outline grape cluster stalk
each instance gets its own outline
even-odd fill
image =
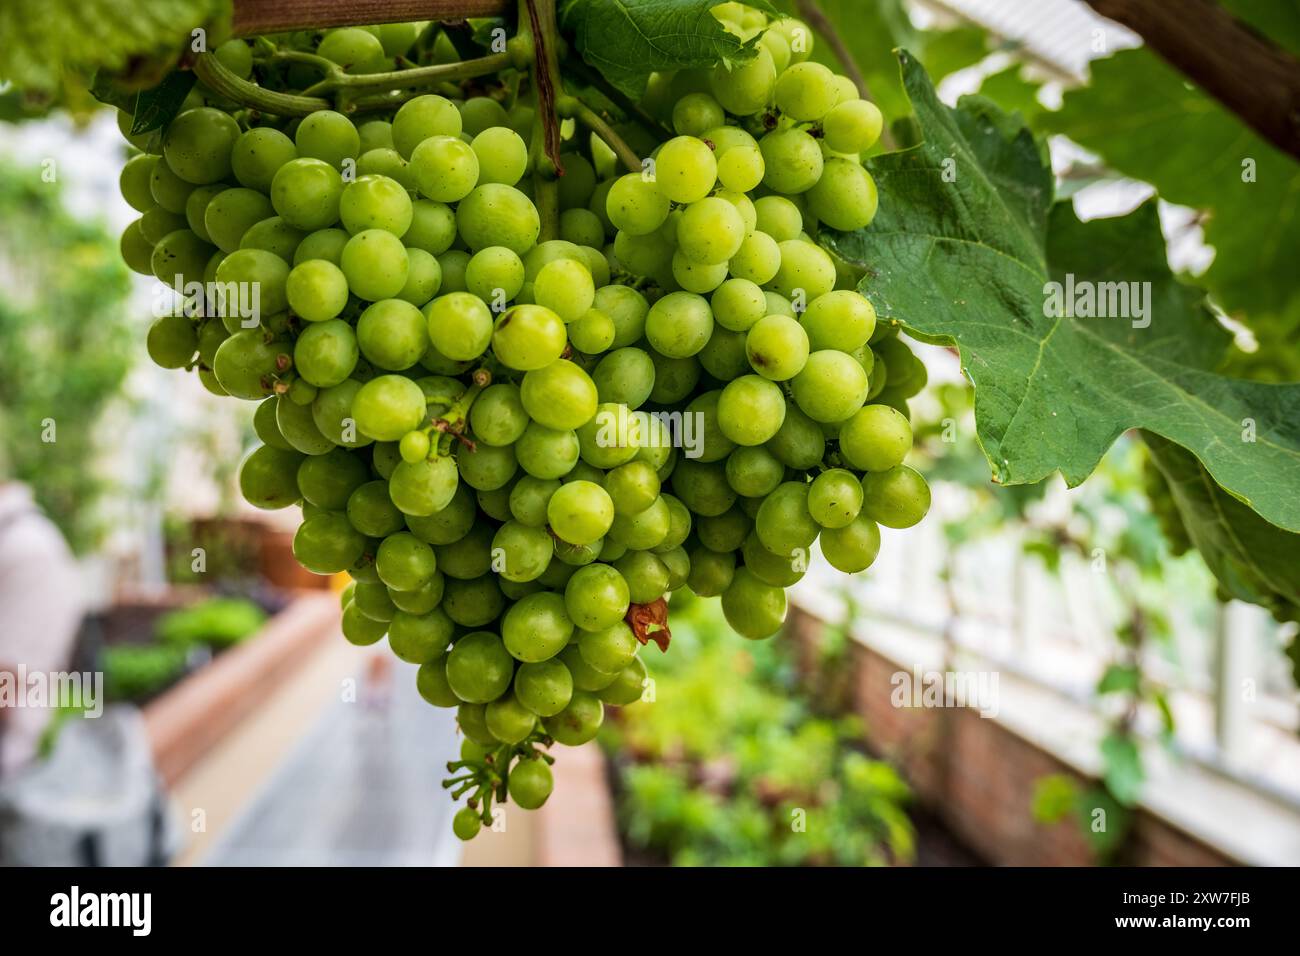
[[[859,159],[881,136],[882,114],[844,77],[809,59],[813,36],[802,23],[726,2],[713,10],[728,31],[758,40],[756,56],[737,63],[654,76],[636,113],[668,131],[640,158],[592,107],[557,89],[564,135],[558,164],[546,156],[534,69],[512,56],[466,62],[438,24],[394,24],[231,40],[216,48],[182,109],[161,132],[133,136],[120,190],[141,216],[121,234],[121,254],[133,270],[175,286],[185,307],[154,321],[146,345],[157,365],[194,372],[208,391],[256,403],[258,444],[240,466],[241,493],[259,509],[302,508],[293,554],[315,574],[346,573],[341,630],[357,646],[380,642],[415,666],[418,691],[433,706],[455,709],[464,744],[445,786],[465,804],[453,818],[456,835],[471,839],[504,801],[536,809],[553,790],[551,747],[592,741],[609,707],[638,702],[648,679],[642,646],[668,647],[667,597],[680,588],[720,600],[729,624],[750,640],[773,636],[787,615],[786,589],[804,576],[814,541],[829,564],[848,575],[868,569],[880,550],[880,527],[909,528],[929,509],[929,487],[904,461],[913,443],[906,402],[925,385],[925,367],[854,288],[856,278],[817,243],[818,230],[868,227],[878,206],[877,188]]]

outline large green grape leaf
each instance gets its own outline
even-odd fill
[[[1300,468],[1300,387],[1233,380],[1204,370],[1206,354],[1223,347],[1223,335],[1198,292],[1178,282],[1169,270],[1154,202],[1125,217],[1080,223],[1067,203],[1052,209],[1052,176],[1042,145],[1016,120],[981,98],[967,98],[955,110],[942,105],[919,63],[902,53],[903,76],[924,140],[920,145],[870,161],[882,200],[873,225],[848,235],[823,232],[824,240],[843,257],[867,270],[861,286],[881,315],[897,320],[923,341],[957,345],[973,385],[979,438],[996,480],[1006,484],[1036,482],[1059,470],[1071,486],[1084,481],[1116,438],[1128,428],[1145,428],[1191,451],[1223,488],[1277,526],[1300,531],[1300,498],[1294,491]],[[1122,318],[1068,318],[1049,308],[1047,283],[1069,275],[1078,283],[1139,283],[1148,323]]]
[[[1165,480],[1189,538],[1228,595],[1269,608],[1284,618],[1294,618],[1300,611],[1300,537],[1270,524],[1218,487],[1195,456],[1167,440],[1147,433],[1145,438],[1155,464]],[[1291,648],[1297,681],[1300,685],[1300,637]]]
[[[100,68],[115,72],[125,68],[133,58],[177,51],[188,41],[190,29],[229,17],[230,0],[4,0],[0,7],[0,77],[28,90],[56,91],[65,69],[88,75]]]
[[[557,11],[561,28],[573,38],[580,56],[623,92],[635,98],[643,94],[648,76],[653,71],[711,67],[724,60],[744,60],[754,55],[754,46],[726,31],[711,11],[717,0],[562,0]],[[774,15],[778,12],[765,0],[748,4]]]
[[[1090,84],[1066,93],[1061,110],[1041,117],[1043,128],[1069,137],[1124,174],[1153,184],[1165,200],[1207,211],[1204,240],[1216,250],[1213,264],[1200,280],[1227,312],[1253,318],[1268,315],[1300,317],[1300,283],[1295,282],[1295,263],[1300,243],[1300,164],[1275,148],[1150,51],[1135,48],[1092,63]],[[1196,144],[1187,148],[1169,148],[1174,144]]]

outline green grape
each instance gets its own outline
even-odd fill
[[[688,136],[679,136],[660,146],[655,163],[655,184],[660,192],[672,202],[692,203],[705,198],[714,187],[717,176],[717,164],[712,150],[702,140]]]
[[[746,235],[745,223],[735,205],[725,199],[714,196],[702,199],[686,207],[677,228],[679,251],[694,262],[709,265],[724,264],[737,253]]]
[[[485,704],[498,698],[509,688],[514,673],[514,661],[499,636],[485,631],[476,631],[457,639],[448,655],[446,667],[448,684],[460,700],[468,703]]]
[[[720,188],[713,196],[728,203],[740,216],[743,227],[742,236],[747,236],[756,229],[757,215],[752,201],[745,193]]]
[[[546,530],[540,527],[531,527],[515,521],[507,521],[497,531],[492,541],[493,567],[505,580],[517,583],[535,580],[545,571],[553,556],[553,542]]]
[[[823,118],[824,143],[835,152],[849,154],[859,154],[870,148],[879,138],[883,129],[883,117],[878,107],[869,101],[856,98],[856,89],[853,99],[843,101],[834,106]]]
[[[477,810],[466,806],[457,811],[453,818],[453,834],[462,841],[468,841],[477,836],[482,827],[482,820]]]
[[[442,296],[429,303],[424,310],[426,337],[441,354],[454,360],[465,361],[476,359],[485,352],[492,339],[493,329],[492,314],[480,298],[467,292],[454,292]]]
[[[360,613],[372,620],[390,624],[398,610],[390,598],[388,588],[380,581],[353,581],[352,586],[352,599]]]
[[[457,722],[461,731],[467,739],[484,748],[493,749],[501,744],[488,730],[485,721],[485,704],[460,703],[457,710]]]
[[[629,513],[616,513],[610,528],[610,536],[626,547],[638,550],[646,550],[658,546],[667,540],[672,526],[672,512],[666,499],[661,494],[647,507],[637,512]]]
[[[670,269],[675,251],[675,247],[658,232],[645,235],[632,235],[622,231],[616,235],[613,247],[615,259],[624,269],[636,275],[660,278]]]
[[[644,604],[652,603],[666,592],[669,584],[669,571],[657,555],[643,550],[630,551],[622,558],[615,562],[614,566],[628,583],[631,603]]]
[[[391,233],[380,229],[370,229],[355,234],[344,247],[340,259],[340,267],[347,278],[350,290],[360,298],[373,302],[393,298],[402,290],[406,282],[409,266],[405,248],[400,240]]]
[[[601,690],[613,682],[617,675],[603,672],[591,667],[582,657],[578,645],[573,642],[565,647],[555,659],[555,663],[562,663],[570,673],[574,692],[593,692]]]
[[[885,471],[870,473],[864,476],[862,482],[864,494],[863,515],[886,527],[897,528],[911,527],[920,521],[928,511],[931,499],[930,490],[923,477],[914,470],[904,465],[897,465]]]
[[[642,338],[650,304],[639,291],[628,286],[608,285],[597,289],[593,306],[610,317],[615,325],[615,337],[608,347],[616,349],[632,346]]]
[[[655,503],[660,491],[660,480],[654,468],[644,461],[632,461],[612,469],[605,478],[605,489],[611,498],[616,514],[628,516],[639,514]]]
[[[356,338],[362,355],[377,368],[393,371],[400,371],[414,366],[429,347],[429,339],[424,314],[413,304],[394,298],[375,302],[362,313],[357,323]]]
[[[765,161],[757,142],[752,140],[747,144],[735,145],[723,151],[719,150],[717,156],[719,182],[727,189],[740,193],[746,193],[756,188],[762,181],[765,174]]]
[[[739,445],[754,446],[763,444],[776,434],[784,420],[786,407],[781,389],[770,381],[757,375],[743,375],[729,383],[722,391],[718,401],[717,414],[719,427],[727,438]]]
[[[339,210],[340,219],[347,231],[354,234],[370,229],[381,229],[401,238],[409,229],[413,216],[413,206],[407,190],[394,179],[379,175],[363,175],[345,186],[340,197]]]
[[[646,317],[645,334],[648,341],[659,352],[667,357],[681,358],[697,354],[708,341],[713,329],[713,316],[707,300],[700,296],[687,292],[675,292],[665,296],[651,307]],[[631,408],[640,404],[628,403]]]
[[[598,698],[605,703],[617,706],[625,706],[636,702],[642,698],[647,678],[646,665],[638,658],[634,658],[629,664],[620,670],[611,683],[599,691]]]
[[[630,627],[620,620],[602,629],[595,631],[581,631],[577,638],[580,653],[589,666],[607,673],[616,673],[629,664],[636,656],[639,645]]]
[[[803,130],[791,128],[768,133],[759,142],[765,165],[764,185],[775,192],[790,195],[806,192],[816,184],[823,172],[824,158],[817,140]]]
[[[680,99],[672,109],[672,127],[678,135],[701,137],[708,130],[723,124],[725,116],[722,106],[711,95],[696,92],[688,94]]]
[[[478,158],[480,171],[479,182],[486,184],[491,183],[513,186],[522,178],[528,168],[528,152],[526,143],[517,133],[503,125],[491,125],[474,136],[471,146]]]
[[[167,212],[160,207],[156,206],[140,217],[140,227],[145,239],[150,243],[155,245],[168,235],[179,230],[185,230],[188,225],[187,217]],[[204,242],[210,242],[210,238],[205,238],[206,228],[203,233],[195,232]]]
[[[184,111],[176,116],[168,126],[162,137],[163,155],[167,165],[181,180],[198,185],[213,183],[226,179],[231,174],[231,156],[233,147],[240,134],[239,125],[233,117],[218,109],[202,107]]]
[[[508,781],[508,792],[511,799],[523,809],[532,810],[539,808],[545,803],[553,789],[554,784],[552,770],[541,757],[518,761],[511,772]]]
[[[608,532],[614,519],[614,506],[608,493],[599,485],[589,481],[580,480],[567,483],[553,493],[548,503],[547,514],[552,531],[562,540],[577,545],[585,545],[598,541]]]
[[[820,544],[823,555],[831,566],[846,574],[858,573],[867,569],[875,560],[878,555],[881,543],[880,533],[876,523],[864,515],[858,515],[847,525],[826,530],[821,536]]]
[[[485,96],[476,96],[457,104],[463,121],[463,132],[476,137],[489,128],[507,126],[509,118],[505,108],[495,99]]]
[[[774,291],[791,298],[801,291],[806,301],[811,301],[833,290],[836,280],[835,263],[824,250],[809,241],[791,240],[778,243],[781,255],[781,265],[770,283]]]
[[[580,454],[580,445],[575,432],[551,429],[537,423],[531,423],[516,444],[515,449],[519,464],[528,474],[540,479],[553,479],[560,478],[567,474],[577,462]]]
[[[356,365],[358,357],[358,346],[357,335],[347,323],[337,319],[311,324],[301,333],[294,347],[294,365],[302,379],[319,388],[328,388],[340,384],[348,378]]]
[[[381,68],[385,53],[382,43],[375,35],[364,29],[351,27],[328,31],[320,42],[317,51],[318,55],[337,63],[346,73],[357,74],[376,72]]]
[[[735,501],[736,495],[727,482],[725,475],[725,467],[718,463],[706,463],[690,459],[683,459],[677,463],[672,476],[672,489],[690,511],[702,516],[719,515],[727,511]],[[681,543],[676,541],[673,546]]]
[[[536,274],[533,293],[536,304],[551,309],[567,323],[578,320],[594,305],[595,287],[591,274],[583,264],[571,259],[558,259],[547,264]]]
[[[270,216],[249,227],[240,240],[240,249],[257,249],[270,252],[287,262],[293,261],[299,246],[307,234],[290,225],[278,216]]]
[[[490,623],[500,616],[504,606],[504,597],[494,576],[484,576],[471,581],[447,580],[443,608],[456,623],[466,627],[481,627]]]
[[[476,514],[474,498],[466,488],[458,487],[447,505],[428,516],[405,515],[407,527],[420,539],[434,545],[449,544],[462,539],[474,525]]]
[[[358,180],[370,176],[380,176],[393,181],[400,185],[404,191],[415,191],[416,185],[409,165],[393,147],[362,150],[356,162],[354,171]]]
[[[912,446],[912,430],[906,417],[888,406],[875,404],[863,407],[855,413],[840,428],[839,440],[841,453],[847,462],[855,468],[873,472],[885,472],[902,463]]]
[[[298,157],[298,150],[290,138],[278,130],[268,127],[258,127],[243,132],[235,142],[231,154],[232,173],[241,185],[267,194],[271,193],[274,176],[282,166]]]
[[[519,387],[508,383],[499,383],[490,386],[480,394],[471,407],[469,415],[469,423],[472,431],[477,439],[489,445],[506,446],[514,444],[523,433],[530,421],[520,397]]]
[[[569,324],[567,331],[570,342],[576,350],[588,355],[596,355],[609,349],[613,344],[617,335],[617,327],[613,319],[606,313],[593,307],[576,321]]]
[[[256,507],[268,510],[280,509],[296,503],[301,497],[297,482],[297,470],[304,457],[299,452],[268,446],[260,446],[249,453],[240,465],[239,482],[241,493],[245,500]]]
[[[560,486],[560,481],[553,479],[541,479],[528,475],[523,475],[511,490],[509,498],[510,511],[515,520],[530,527],[541,528],[547,523],[547,507],[550,497]]]
[[[692,592],[701,597],[715,597],[721,595],[730,585],[734,577],[736,566],[735,554],[728,552],[717,552],[705,547],[698,547],[691,554],[691,571],[687,582]]]
[[[485,443],[471,448],[462,448],[458,455],[458,465],[461,476],[469,486],[480,491],[490,491],[503,488],[517,471],[517,461],[513,447],[492,446]]]
[[[333,166],[318,159],[302,157],[287,162],[276,171],[271,186],[270,197],[276,213],[292,226],[308,231],[323,229],[332,225],[338,220],[339,204],[343,188],[342,177]]]
[[[775,89],[775,105],[786,115],[797,121],[808,122],[822,119],[835,105],[839,97],[832,71],[819,63],[805,62],[791,66],[777,78]]]
[[[867,375],[858,362],[846,353],[830,349],[811,352],[804,367],[791,383],[793,396],[800,409],[813,420],[824,423],[843,421],[859,410],[866,398],[868,387]]]
[[[493,246],[503,246],[522,256],[534,246],[540,233],[540,216],[531,199],[521,191],[511,186],[497,183],[486,183],[470,191],[458,205],[456,213],[457,226],[461,238],[470,249],[476,251]]]
[[[560,208],[565,209],[585,206],[595,188],[596,178],[594,167],[585,157],[577,153],[567,152],[561,155],[560,165],[564,171],[558,182]]]
[[[604,712],[602,702],[591,693],[575,690],[568,705],[556,715],[543,719],[543,726],[547,733],[558,742],[567,746],[578,746],[594,739],[603,721]]]
[[[774,635],[784,622],[787,609],[787,599],[784,589],[765,584],[746,567],[736,569],[731,585],[723,593],[721,599],[722,608],[727,621],[741,636],[750,639],[762,639]]]
[[[797,205],[783,196],[769,195],[758,199],[754,202],[757,219],[756,228],[778,242],[798,239],[803,231],[802,213]]]
[[[319,508],[328,511],[343,511],[354,491],[364,484],[369,476],[367,467],[362,458],[342,449],[335,448],[321,455],[309,456],[302,460],[297,472],[297,484],[302,498]]]
[[[552,658],[567,644],[574,631],[573,623],[566,613],[563,596],[552,592],[539,592],[525,597],[512,606],[506,613],[502,622],[502,637],[505,647],[514,658],[527,663],[535,663]]]
[[[592,373],[592,379],[596,386],[599,400],[603,403],[613,403],[625,405],[630,409],[639,408],[648,398],[654,386],[655,374],[654,364],[649,355],[640,349],[628,347],[616,349],[603,357]]]
[[[747,335],[743,332],[735,332],[716,326],[709,341],[697,356],[699,365],[710,375],[720,381],[728,382],[746,374],[749,370],[746,348]],[[673,398],[685,397],[686,392]]]
[[[809,511],[815,521],[825,529],[839,529],[851,524],[861,511],[863,500],[862,485],[850,471],[836,468],[823,472],[814,479],[809,491],[808,503]]]
[[[727,278],[729,268],[727,264],[706,265],[694,261],[679,251],[673,255],[671,262],[671,270],[674,281],[686,292],[701,295],[712,292]]]
[[[276,401],[276,425],[287,442],[295,449],[306,454],[315,455],[323,454],[335,447],[336,443],[326,436],[316,424],[314,406],[304,406],[294,402],[289,395],[279,395]]]
[[[385,623],[372,620],[361,614],[355,603],[351,601],[344,609],[341,622],[343,635],[350,643],[356,646],[368,646],[377,643],[386,633],[387,627]]]
[[[388,588],[389,595],[395,607],[408,613],[419,616],[427,615],[440,605],[444,594],[446,579],[440,572],[436,572],[428,582],[418,589],[402,591]]]
[[[600,248],[605,242],[605,228],[600,218],[588,209],[575,208],[566,210],[561,214],[559,222],[561,239],[580,246]]]
[[[149,276],[153,276],[152,258],[153,246],[144,238],[141,227],[141,221],[137,219],[128,225],[121,235],[119,248],[123,259],[132,271]]]
[[[787,40],[791,53],[791,63],[799,63],[808,59],[813,48],[813,34],[811,29],[801,20],[791,17],[788,17],[772,21],[769,30]]]
[[[416,199],[412,204],[412,218],[410,226],[402,237],[404,242],[408,247],[419,248],[439,258],[449,250],[456,238],[456,221],[455,212],[446,204],[425,199]]]
[[[807,193],[810,211],[821,221],[832,228],[842,231],[852,231],[864,228],[874,219],[878,206],[878,195],[876,185],[870,174],[857,163],[841,158],[833,158],[826,161],[821,178]]]
[[[182,287],[202,280],[207,263],[215,248],[187,229],[178,229],[164,236],[152,249],[151,266],[154,276],[166,284],[176,287]]]
[[[776,65],[771,53],[765,46],[759,45],[755,56],[741,64],[725,63],[714,68],[710,77],[710,88],[714,96],[726,111],[736,116],[750,116],[763,110],[770,101],[777,79]]]
[[[398,658],[408,663],[423,665],[442,658],[452,638],[455,625],[443,611],[436,609],[420,616],[398,610],[389,624],[388,635],[390,648]]]
[[[352,405],[356,395],[362,387],[362,383],[353,378],[338,385],[320,390],[310,407],[310,413],[306,418],[316,439],[327,445],[331,444],[347,447],[361,447],[371,443],[373,439],[359,432],[352,416]]]
[[[735,449],[728,457],[725,468],[728,482],[738,494],[753,498],[761,498],[771,493],[780,483],[784,476],[784,464],[767,448],[742,448]]]
[[[832,349],[852,353],[864,346],[870,338],[876,326],[876,312],[870,301],[858,293],[850,290],[830,291],[812,300],[800,319],[809,337],[810,347],[815,350]]]
[[[390,495],[394,503],[405,515],[429,516],[444,507],[451,499],[459,482],[456,464],[448,457],[436,457],[425,461],[416,463],[402,461],[394,469],[390,478]]]
[[[626,582],[616,569],[606,564],[591,564],[576,571],[565,586],[565,604],[567,613],[576,626],[586,631],[600,631],[622,621],[627,612],[630,601],[630,593]]]
[[[396,297],[419,307],[425,305],[438,293],[442,282],[441,266],[433,255],[420,248],[407,247],[408,269],[407,280]]]
[[[779,315],[768,315],[753,325],[747,333],[746,350],[750,365],[760,376],[775,381],[784,381],[795,377],[803,368],[809,358],[809,346],[807,334],[799,323],[791,318]]]
[[[376,569],[380,579],[387,586],[400,591],[416,590],[428,583],[438,569],[434,552],[430,545],[408,532],[401,531],[391,534],[382,541],[376,555]]]
[[[281,433],[276,422],[276,397],[270,397],[259,403],[254,415],[254,430],[259,440],[269,446],[283,450],[293,450],[293,446],[289,443]]]
[[[303,567],[317,574],[333,574],[347,570],[361,558],[366,548],[366,538],[351,527],[345,515],[332,512],[323,512],[306,519],[299,527],[293,540],[293,555]]]
[[[386,480],[365,481],[356,487],[348,497],[345,507],[347,515],[354,528],[368,537],[383,538],[404,528],[403,516],[389,498]]]
[[[706,463],[719,461],[726,457],[736,446],[720,429],[717,419],[717,406],[721,394],[720,390],[713,390],[699,395],[688,404],[683,419],[684,425],[682,439],[687,456]]]
[[[760,44],[766,48],[773,58],[779,76],[789,65],[791,60],[791,52],[789,43],[784,36],[770,29],[764,31],[759,40]]]
[[[611,224],[618,230],[632,236],[647,235],[656,231],[663,225],[669,214],[671,200],[651,181],[647,181],[640,173],[629,173],[615,180],[609,191],[606,202],[606,212]]]
[[[198,333],[193,323],[186,315],[163,315],[152,324],[147,335],[146,344],[149,357],[159,366],[165,368],[184,368],[192,362],[198,347]]]
[[[465,283],[468,291],[484,301],[492,303],[496,311],[504,311],[505,305],[518,295],[525,281],[524,264],[517,254],[504,246],[490,246],[476,252],[470,259],[465,270]]]
[[[232,396],[249,400],[259,400],[272,393],[277,376],[291,365],[289,340],[272,338],[259,330],[246,330],[233,335],[221,344],[214,357],[213,370],[219,384]]]
[[[195,188],[194,184],[179,177],[165,161],[154,163],[150,175],[150,193],[157,204],[167,211],[176,214],[185,213],[188,198]]]
[[[160,161],[159,157],[141,154],[132,157],[125,164],[119,177],[119,184],[121,195],[134,210],[144,213],[151,209],[155,204],[150,185],[151,178],[154,168]]]
[[[342,251],[350,237],[344,230],[336,228],[324,228],[308,233],[295,250],[292,261],[295,266],[314,259],[325,260],[337,266],[341,259]]]
[[[533,420],[549,428],[560,430],[576,429],[591,420],[597,410],[597,387],[590,377],[577,365],[564,359],[558,359],[543,368],[529,371],[523,376],[520,393],[523,406]]]
[[[409,157],[411,171],[420,193],[430,199],[443,202],[456,202],[468,196],[478,182],[479,174],[478,158],[471,145],[454,136],[438,135],[426,139],[414,148]]]
[[[432,95],[421,95],[410,100],[398,110],[392,121],[392,136],[394,146],[405,159],[410,160],[416,148],[425,141],[433,137],[458,137],[462,131],[462,118],[454,104],[442,96]]]
[[[388,481],[397,467],[403,460],[400,455],[400,446],[398,442],[379,442],[373,443],[372,454],[372,469],[383,480]]]
[[[418,385],[410,379],[399,375],[382,375],[368,381],[357,391],[351,408],[358,430],[377,441],[399,441],[403,435],[421,425],[425,418],[425,395]]]
[[[303,118],[299,124],[294,137],[299,156],[321,160],[336,169],[342,169],[345,160],[355,160],[360,152],[360,137],[354,125],[346,116],[331,110],[318,110]]]
[[[529,736],[536,724],[536,715],[525,707],[512,695],[506,695],[486,705],[485,720],[488,728],[494,737],[507,743],[519,743]]]
[[[417,673],[417,690],[426,702],[434,706],[444,708],[457,707],[462,703],[448,684],[446,673],[447,654],[421,664]],[[472,741],[465,742],[472,745]]]
[[[529,371],[542,368],[559,358],[567,345],[567,337],[562,319],[548,308],[536,305],[518,305],[505,312],[496,322],[491,341],[494,355],[508,367],[520,371]]]
[[[761,285],[771,281],[779,270],[781,262],[781,253],[779,245],[772,237],[760,231],[753,231],[744,238],[728,265],[730,273],[738,280],[746,280]]]
[[[371,150],[380,149],[394,149],[391,122],[383,120],[371,120],[358,125],[358,132],[361,144],[360,149],[362,155]]]
[[[803,481],[789,481],[783,483],[761,503],[755,519],[755,530],[763,546],[775,554],[791,554],[809,548],[820,532],[820,527],[811,515],[808,502],[810,486]]]

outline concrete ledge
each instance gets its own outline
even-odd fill
[[[283,611],[271,618],[257,634],[216,658],[213,662],[177,684],[144,708],[144,719],[152,744],[156,766],[165,784],[172,786],[252,710],[261,704],[301,662],[309,650],[338,633],[339,601],[333,593],[304,593],[293,600]]]

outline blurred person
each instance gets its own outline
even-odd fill
[[[61,533],[37,506],[29,488],[22,484],[0,480],[0,671],[17,676],[21,666],[27,674],[65,671],[69,668],[84,609],[78,567]],[[44,706],[8,706],[9,701],[0,698],[0,780],[11,779],[34,760],[43,731],[57,708],[58,701],[46,701]],[[21,684],[15,687],[20,695],[25,691]]]

